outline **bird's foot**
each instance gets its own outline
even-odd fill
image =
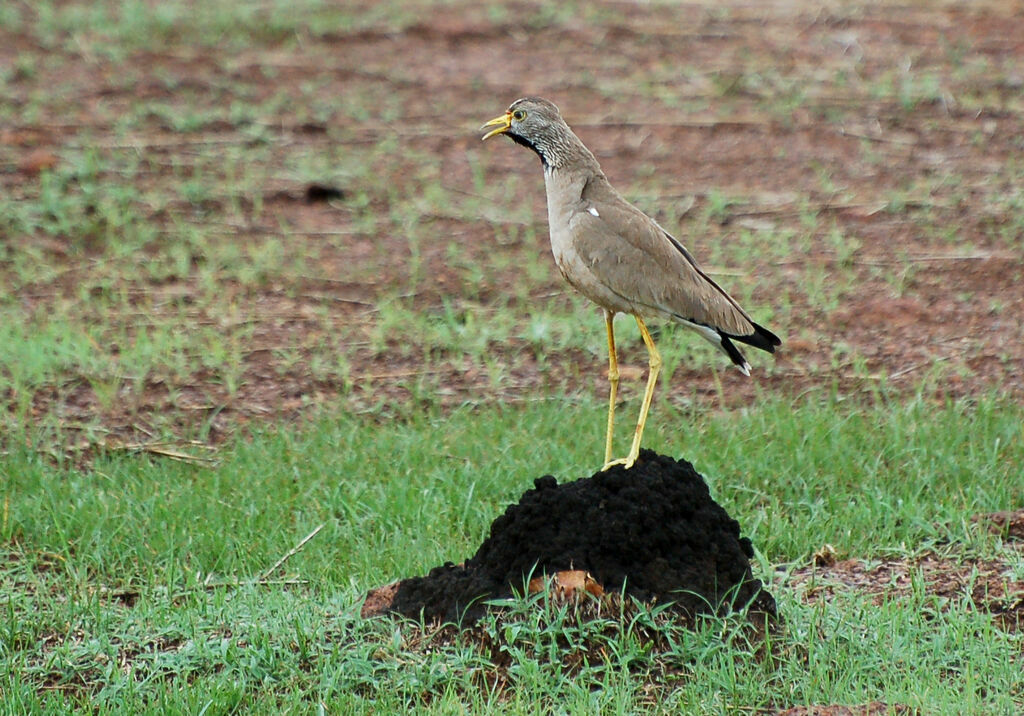
[[[623,465],[626,470],[630,469],[635,464],[639,451],[635,453],[631,451],[631,452],[627,457],[606,462],[601,471],[605,471],[614,466]]]

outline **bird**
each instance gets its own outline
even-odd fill
[[[618,464],[628,469],[635,465],[662,360],[645,322],[652,318],[667,319],[691,329],[722,351],[744,375],[750,375],[750,365],[735,344],[739,342],[774,354],[782,339],[756,322],[727,292],[705,273],[686,246],[614,189],[593,154],[566,123],[556,105],[541,97],[523,97],[513,102],[503,114],[486,122],[479,131],[488,129],[482,141],[501,134],[538,154],[544,172],[551,250],[560,273],[572,287],[604,310],[609,358],[609,402],[605,440],[604,471]],[[625,458],[612,459],[613,425],[619,379],[613,320],[617,313],[633,315],[649,355],[647,383],[630,449]]]

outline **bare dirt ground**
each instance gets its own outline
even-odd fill
[[[148,375],[129,400],[98,401],[93,383],[74,376],[37,390],[32,402],[39,416],[57,409],[69,423],[101,414],[105,428],[130,440],[155,415],[176,415],[175,423],[209,422],[212,441],[248,418],[300,414],[306,406],[347,393],[356,409],[416,399],[410,384],[423,376],[445,405],[472,399],[520,399],[550,385],[604,392],[601,320],[593,316],[593,352],[568,349],[539,363],[528,341],[516,334],[486,348],[507,373],[499,389],[476,361],[441,351],[404,350],[402,332],[381,326],[380,301],[398,296],[418,312],[440,312],[447,302],[463,312],[528,314],[540,304],[565,302],[563,286],[548,256],[541,176],[533,157],[510,145],[480,145],[476,127],[523,94],[553,98],[623,192],[674,229],[734,293],[786,339],[776,364],[759,360],[757,383],[726,370],[720,375],[728,402],[743,403],[759,389],[795,394],[811,388],[917,390],[926,376],[937,377],[926,389],[940,395],[1024,394],[1024,291],[1022,167],[1024,14],[1010,2],[973,4],[880,4],[847,9],[783,4],[705,6],[607,3],[580,17],[563,17],[535,3],[508,4],[501,13],[459,4],[343,32],[326,32],[238,51],[194,47],[182,38],[155,49],[132,49],[121,64],[89,56],[42,64],[10,82],[14,103],[27,103],[50,87],[74,87],[74,94],[41,104],[37,120],[2,127],[5,157],[0,189],[13,198],[39,198],[39,177],[85,147],[101,154],[132,151],[145,159],[132,182],[155,193],[204,161],[249,148],[264,180],[242,191],[228,182],[200,198],[169,197],[146,217],[173,242],[182,225],[199,225],[244,248],[289,229],[280,264],[296,256],[312,257],[313,270],[248,282],[225,277],[217,290],[235,313],[228,318],[189,302],[201,290],[188,272],[154,279],[123,275],[117,287],[150,318],[245,331],[235,387],[207,367],[179,375]],[[47,279],[18,287],[24,310],[38,316],[75,297],[98,260],[66,235],[9,236],[12,246],[34,249],[54,268]],[[682,364],[672,380],[713,399],[716,394],[706,367]],[[257,120],[181,120],[242,101],[256,108]],[[294,156],[329,155],[343,169],[326,177],[294,170]],[[311,371],[318,343],[345,355],[346,375]],[[0,65],[39,47],[31,38],[0,32]],[[547,272],[521,292],[523,268],[539,254]],[[127,137],[119,123],[143,102],[170,108],[140,114]],[[410,220],[429,238],[412,249],[403,228]],[[335,187],[337,195],[307,194],[314,180]],[[136,328],[130,315],[119,321],[129,337]],[[497,256],[505,268],[478,273]],[[460,244],[463,256],[453,262],[450,241]],[[642,352],[624,356],[642,368]]]
[[[803,598],[811,602],[828,599],[840,591],[855,591],[873,595],[876,604],[903,598],[920,585],[914,582],[921,580],[927,593],[936,597],[936,609],[942,609],[953,603],[963,602],[991,613],[996,624],[1002,628],[1013,631],[1024,629],[1024,583],[1013,578],[1013,571],[1007,561],[981,559],[960,554],[958,549],[951,554],[927,553],[910,559],[896,558],[868,562],[860,559],[837,560],[826,550],[815,556],[814,564],[794,570],[783,578],[783,583],[798,590]],[[1013,512],[978,516],[974,519],[1005,539],[1020,555],[1024,557],[1024,509]]]

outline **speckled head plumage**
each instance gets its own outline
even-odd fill
[[[505,113],[484,124],[482,128],[496,127],[483,136],[484,140],[499,134],[504,134],[517,143],[533,150],[540,158],[545,168],[560,168],[580,157],[593,157],[565,122],[555,104],[541,97],[524,97],[513,102]]]

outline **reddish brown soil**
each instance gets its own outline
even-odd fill
[[[389,611],[429,621],[473,622],[486,612],[485,600],[509,598],[515,590],[522,594],[533,577],[572,570],[586,572],[606,592],[623,592],[644,601],[672,602],[682,614],[692,615],[750,604],[759,614],[775,614],[775,601],[752,575],[749,562],[754,553],[749,539],[740,537],[740,526],[711,498],[707,485],[691,464],[643,450],[637,463],[628,471],[618,466],[586,478],[559,485],[553,476],[545,476],[491,524],[490,533],[474,555],[460,566],[449,563],[432,569],[427,576],[409,578],[370,593],[364,615]]]
[[[993,615],[995,623],[1001,628],[1011,631],[1024,630],[1024,581],[1014,578],[1010,559],[983,559],[959,554],[959,550],[951,554],[929,552],[912,558],[865,561],[860,559],[835,560],[827,549],[815,556],[815,564],[793,571],[785,582],[800,591],[805,599],[812,601],[827,600],[840,591],[854,591],[873,595],[876,603],[902,599],[917,585],[923,584],[926,592],[940,598],[944,604],[964,603]],[[1024,558],[1024,509],[977,516],[971,520],[986,525],[990,530],[1006,539],[1007,547],[1019,553],[1017,559]]]
[[[826,705],[798,706],[775,712],[777,716],[894,716],[898,714],[912,714],[916,712],[908,706],[897,704],[889,704],[877,701],[866,704],[850,706],[840,705]]]
[[[495,235],[509,226],[546,235],[541,179],[534,158],[512,146],[480,145],[476,128],[521,94],[542,94],[556,101],[616,184],[659,219],[692,200],[691,210],[671,228],[707,263],[715,246],[761,230],[801,232],[808,216],[817,223],[811,241],[785,258],[751,251],[721,279],[736,293],[750,293],[749,308],[781,314],[771,325],[786,338],[777,370],[750,382],[729,370],[720,375],[726,401],[746,401],[759,389],[795,393],[819,387],[857,393],[889,375],[887,390],[913,391],[934,366],[944,374],[929,390],[946,397],[990,391],[1024,396],[1024,295],[1019,178],[1007,169],[1019,155],[1024,18],[1017,3],[876,5],[824,9],[818,4],[607,4],[572,18],[552,18],[546,3],[512,2],[498,15],[472,2],[424,10],[368,29],[265,40],[243,52],[182,44],[132,52],[115,64],[69,40],[46,48],[0,27],[0,65],[10,65],[22,51],[47,58],[8,83],[9,101],[22,104],[58,86],[32,125],[0,127],[3,155],[0,190],[15,198],[39,195],[39,176],[84,147],[109,155],[127,140],[146,159],[134,181],[157,194],[179,168],[248,146],[257,127],[272,139],[257,160],[272,178],[258,195],[215,195],[198,205],[174,199],[152,216],[172,234],[181,223],[222,227],[223,240],[248,245],[291,226],[296,237],[285,253],[314,257],[323,275],[260,286],[226,280],[221,291],[237,308],[228,326],[251,325],[237,391],[231,393],[210,371],[147,377],[130,398],[101,408],[88,379],[74,374],[33,397],[38,415],[57,410],[68,425],[99,417],[113,433],[139,440],[152,417],[212,426],[211,439],[249,418],[299,415],[307,405],[346,397],[356,410],[388,399],[407,404],[424,373],[419,354],[404,355],[400,335],[384,353],[368,345],[379,298],[407,292],[408,246],[399,221],[368,235],[358,227],[360,194],[378,216],[387,217],[395,197],[414,197],[436,183],[459,196],[475,195],[473,159],[488,187],[503,186],[507,175],[523,177],[485,213],[426,212],[417,220],[444,240],[421,246],[424,280],[407,299],[420,311],[441,311],[442,301],[486,316],[521,278],[516,268],[536,245]],[[602,391],[601,319],[594,314],[594,351],[549,354],[542,364],[519,337],[490,347],[491,358],[506,365],[509,377],[498,392],[482,368],[457,357],[431,375],[443,403],[529,397],[546,386]],[[354,153],[392,138],[395,151],[373,155],[374,184],[335,182],[342,198],[310,202],[306,184],[289,171],[289,159],[306,151]],[[10,237],[10,246],[39,249],[59,271],[52,280],[20,290],[24,310],[44,315],[52,303],[72,299],[91,266],[88,248],[44,234]],[[219,120],[178,132],[155,112],[126,140],[116,132],[117,119],[141,100],[202,113],[239,99],[258,107],[277,96],[256,122]],[[158,282],[126,276],[123,285],[152,316],[219,326],[224,317],[187,307],[195,280],[183,275]],[[352,366],[350,380],[312,377],[312,341],[333,340]],[[690,390],[710,406],[718,396],[707,370],[682,365],[662,394]],[[470,261],[509,260],[509,270],[483,284],[449,257],[447,237],[457,237]],[[565,288],[545,255],[550,274],[529,299],[499,309],[527,313],[535,302],[558,301]],[[804,289],[810,274],[850,281],[834,304],[821,304]],[[742,199],[703,224],[713,193]],[[644,354],[633,338],[623,339],[624,362],[642,365]],[[406,153],[414,149],[437,158],[429,177]],[[828,241],[833,226],[859,243],[838,248]],[[318,84],[316,118],[302,84]],[[311,315],[327,301],[331,307],[327,327]],[[531,207],[532,221],[506,218],[521,206]],[[14,279],[1,263],[0,280]]]

